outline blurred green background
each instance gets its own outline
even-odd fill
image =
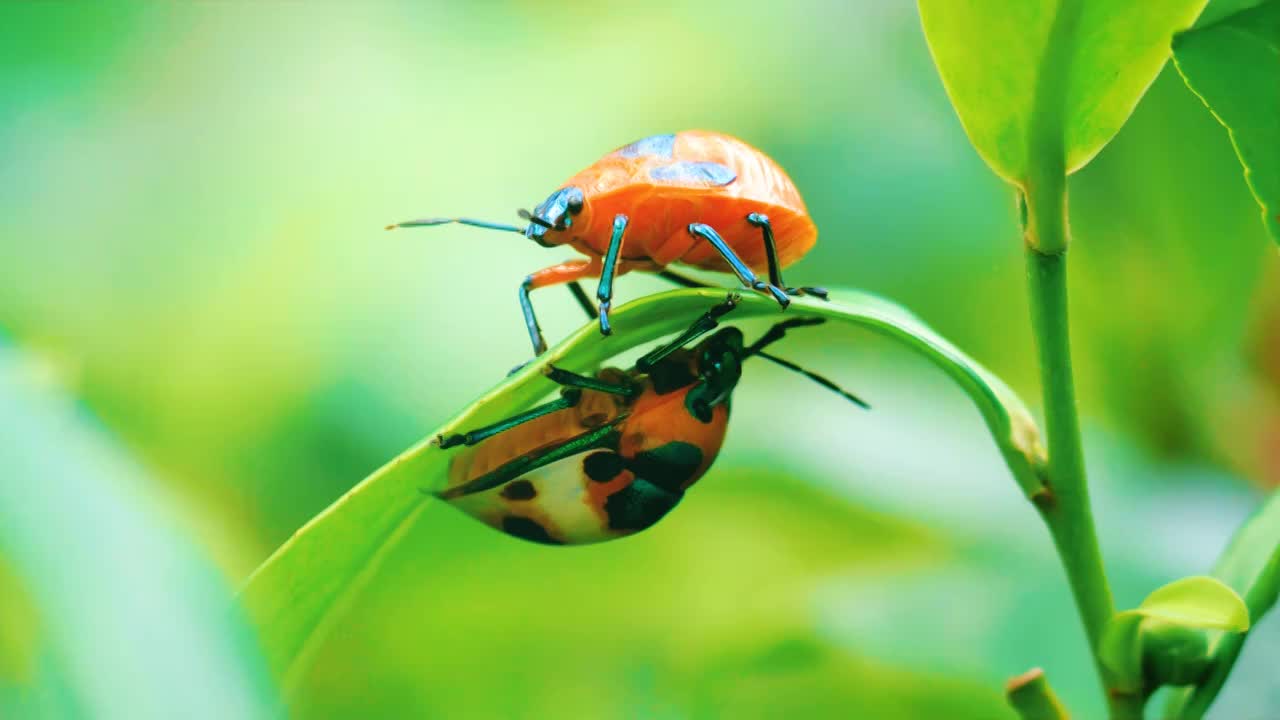
[[[416,216],[454,213],[507,221],[608,150],[649,134],[702,127],[739,135],[777,159],[802,190],[821,232],[818,247],[787,273],[789,282],[866,288],[902,302],[1009,382],[1034,407],[1038,393],[1012,196],[972,151],[935,74],[912,4],[873,2],[583,4],[517,2],[326,5],[279,2],[112,5],[8,3],[0,7],[0,659],[0,716],[231,716],[271,712],[272,692],[240,622],[222,611],[245,576],[299,526],[367,474],[480,395],[528,353],[514,294],[522,276],[570,255],[466,227],[385,234],[383,224]],[[785,354],[853,388],[876,408],[863,414],[803,379],[769,366],[749,366],[722,458],[677,511],[648,533],[601,546],[549,550],[500,535],[447,508],[429,509],[324,646],[289,711],[296,717],[758,717],[1007,718],[999,687],[1006,677],[1040,664],[1081,718],[1101,712],[1083,640],[1049,542],[963,395],[930,369],[875,337],[838,330],[790,338]],[[1095,502],[1118,603],[1132,606],[1155,584],[1207,569],[1235,525],[1280,474],[1280,270],[1224,131],[1167,67],[1116,140],[1071,182],[1073,333]],[[1279,704],[1280,628],[1260,625],[1214,715],[1238,719]],[[561,337],[583,321],[567,291],[535,295],[549,337]],[[664,287],[650,278],[622,278],[620,302]]]

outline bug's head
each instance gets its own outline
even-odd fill
[[[530,222],[524,232],[525,236],[546,247],[551,247],[564,243],[567,239],[561,234],[572,226],[574,217],[583,211],[585,204],[585,195],[581,189],[570,186],[555,191],[543,202],[535,207],[532,213],[521,211],[521,216]]]
[[[728,402],[742,375],[742,362],[745,356],[743,333],[735,327],[725,327],[697,345],[692,353],[697,380],[686,396],[686,405],[695,417],[705,422],[710,421],[713,408]]]

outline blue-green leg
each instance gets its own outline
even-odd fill
[[[677,350],[717,327],[719,318],[731,311],[736,307],[738,296],[731,293],[725,300],[713,307],[693,322],[685,331],[668,343],[658,347],[641,357],[636,363],[636,370],[643,373],[647,373],[660,362]]]
[[[437,497],[447,500],[495,488],[539,468],[565,458],[597,448],[617,448],[619,436],[617,426],[622,417],[611,423],[586,431],[563,442],[552,445],[530,454],[521,456],[489,472],[460,485],[435,493]]]
[[[612,232],[609,245],[604,258],[597,293],[597,298],[599,302],[598,315],[601,333],[606,336],[612,333],[609,321],[609,314],[613,293],[613,282],[626,228],[629,221],[626,215],[619,214],[614,218]]]
[[[530,296],[533,277],[528,275],[521,284],[518,293],[519,300],[526,327],[536,356],[540,355],[547,350],[547,346],[532,306]]]
[[[654,274],[679,286],[689,288],[711,288],[717,286],[703,282],[671,270],[662,270]],[[828,291],[820,287],[802,286],[804,287],[784,288],[788,295],[793,296],[812,295],[824,300],[828,300]]]
[[[769,218],[761,213],[752,213],[747,216],[748,223],[761,229],[766,252],[770,282],[774,286],[784,289],[790,295],[813,295],[824,300],[828,299],[828,293],[824,288],[804,286],[797,288],[788,287],[782,279],[780,263],[778,259],[775,239]]]
[[[507,418],[496,423],[463,433],[444,436],[440,436],[438,444],[441,449],[447,449],[461,445],[472,446],[488,438],[525,423],[558,411],[574,407],[580,399],[582,391],[575,388],[565,389],[560,398]]]
[[[615,383],[596,377],[578,374],[549,365],[545,368],[544,373],[549,380],[567,388],[587,389],[625,397],[632,397],[638,393],[639,389],[631,384]]]
[[[549,414],[576,406],[580,399],[582,390],[592,390],[632,398],[639,389],[629,384],[615,383],[595,377],[581,375],[548,365],[544,373],[548,379],[565,388],[559,398],[493,424],[462,433],[439,437],[439,448],[446,449],[458,446],[471,446],[500,433]]]
[[[693,223],[688,226],[688,231],[696,237],[706,240],[715,248],[745,286],[752,289],[769,293],[784,310],[791,302],[785,290],[775,285],[763,282],[754,273],[736,254],[716,231],[708,225],[701,223]]]

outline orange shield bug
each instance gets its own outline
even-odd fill
[[[734,295],[699,318],[682,335],[641,357],[629,371],[606,367],[590,377],[548,366],[547,377],[562,388],[560,398],[499,422],[464,433],[438,437],[436,441],[441,449],[467,447],[450,462],[448,486],[434,494],[478,519],[510,535],[545,544],[586,544],[622,537],[650,527],[672,509],[715,460],[725,438],[731,396],[740,379],[743,361],[757,355],[803,374],[864,408],[868,405],[830,381],[764,350],[791,328],[822,323],[821,318],[796,318],[778,323],[749,347],[737,327],[724,326],[691,348],[687,345],[717,328],[719,318],[734,308]]]
[[[770,294],[783,309],[790,303],[788,295],[805,294],[827,297],[821,288],[787,288],[780,270],[803,256],[815,244],[817,231],[793,182],[770,157],[739,139],[710,131],[686,131],[645,138],[615,150],[568,180],[532,211],[519,213],[529,223],[525,227],[465,218],[430,218],[397,223],[386,228],[431,226],[452,223],[516,232],[546,247],[568,244],[588,257],[543,269],[526,277],[519,287],[519,302],[536,356],[547,348],[530,300],[530,290],[566,282],[589,315],[598,318],[602,334],[609,335],[614,278],[633,269],[656,272],[681,285],[703,285],[666,269],[669,264],[681,263],[702,269],[733,272],[745,287]],[[586,277],[599,277],[595,306],[577,281]],[[756,273],[766,272],[767,282]]]

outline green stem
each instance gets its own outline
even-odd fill
[[[1100,551],[1090,505],[1076,403],[1070,351],[1066,275],[1066,222],[1065,177],[1049,175],[1040,178],[1047,181],[1028,191],[1022,203],[1028,219],[1026,253],[1032,323],[1037,342],[1047,429],[1049,457],[1047,472],[1053,495],[1051,500],[1037,505],[1048,527],[1067,576],[1094,657],[1096,670],[1105,687],[1106,676],[1097,654],[1101,636],[1115,609]],[[1109,696],[1113,719],[1141,717],[1141,703],[1134,716],[1131,702]]]
[[[1028,273],[1031,292],[1032,320],[1039,348],[1049,453],[1048,471],[1054,498],[1042,511],[1063,562],[1092,649],[1096,651],[1103,630],[1115,610],[1104,570],[1090,506],[1075,400],[1069,343],[1065,273],[1065,254],[1045,255],[1028,249]]]
[[[1041,668],[1035,668],[1010,680],[1006,686],[1006,694],[1009,702],[1022,720],[1068,720],[1069,715],[1048,682]]]
[[[1111,720],[1144,720],[1144,710],[1147,699],[1146,694],[1120,694],[1108,693],[1108,702]]]

